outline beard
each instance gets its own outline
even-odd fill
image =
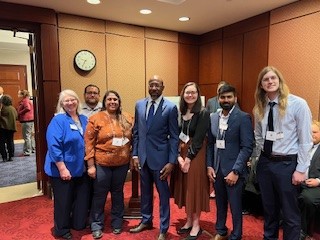
[[[221,108],[224,110],[231,110],[234,105],[235,104],[229,103],[220,103]]]

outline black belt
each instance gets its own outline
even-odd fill
[[[295,161],[297,158],[297,154],[285,155],[269,155],[262,151],[261,150],[261,155],[266,158],[267,158],[271,161],[277,162],[286,161]]]

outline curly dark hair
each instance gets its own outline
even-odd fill
[[[11,96],[7,95],[3,95],[1,98],[1,103],[5,106],[11,106],[12,104],[12,100]]]

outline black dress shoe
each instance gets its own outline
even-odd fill
[[[96,230],[92,232],[93,239],[100,239],[103,235],[102,231],[100,230]]]
[[[202,229],[200,228],[197,234],[197,235],[194,236],[189,234],[185,239],[186,240],[195,240],[199,238],[202,233]]]
[[[177,230],[177,234],[181,235],[184,234],[189,233],[191,231],[192,227],[192,226],[188,228],[181,228]]]
[[[117,235],[121,233],[122,231],[122,229],[120,228],[116,228],[114,229],[113,230],[113,234],[116,234]]]
[[[134,226],[136,227],[130,229],[129,232],[132,233],[138,233],[145,230],[149,230],[153,228],[153,225],[151,224],[145,224],[141,223],[137,226]]]
[[[167,233],[160,233],[158,237],[158,240],[166,240]]]
[[[65,234],[61,237],[64,239],[66,239],[71,240],[72,238],[72,234],[69,232]]]

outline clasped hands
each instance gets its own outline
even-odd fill
[[[178,161],[180,168],[183,173],[187,173],[189,170],[191,162],[190,158],[186,157],[184,160],[181,156],[178,156]]]

